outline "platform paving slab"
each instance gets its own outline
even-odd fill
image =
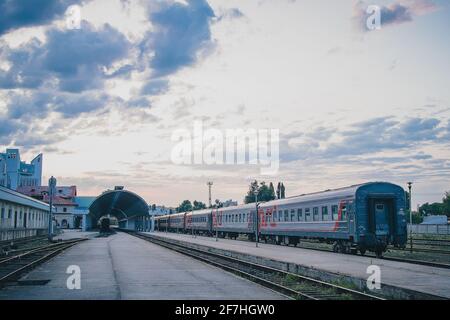
[[[0,290],[0,299],[76,299],[91,300],[114,299],[168,299],[173,300],[210,299],[285,299],[285,297],[259,285],[194,259],[124,233],[118,233],[111,236],[92,238],[69,249],[38,267],[22,278],[22,283],[32,280],[50,280],[46,285],[15,285],[6,287]],[[81,290],[67,290],[66,281],[69,276],[66,272],[69,265],[78,265],[81,270]]]

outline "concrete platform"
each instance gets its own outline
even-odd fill
[[[84,232],[78,229],[66,229],[62,231],[62,233],[54,237],[54,240],[60,239],[63,240],[68,240],[78,238],[91,238],[96,236],[100,233],[97,231],[92,232],[90,231],[86,231]]]
[[[259,243],[257,249],[254,242],[240,241],[219,238],[217,242],[215,238],[189,235],[160,232],[146,233],[148,234],[183,241],[248,255],[260,257],[265,259],[290,263],[330,273],[345,275],[362,279],[364,279],[364,284],[369,274],[366,274],[368,265],[376,265],[380,267],[381,273],[381,283],[384,284],[448,298],[450,298],[450,270],[446,269],[406,263],[353,255],[340,254],[329,252],[324,252],[293,247],[281,246],[269,244]]]
[[[0,299],[87,299],[91,300],[102,299],[171,299],[175,300],[204,299],[284,299],[286,298],[270,290],[222,270],[124,233],[119,233],[105,238],[93,238],[75,246],[40,266],[21,279],[22,281],[29,280],[51,280],[46,285],[18,285],[6,287],[0,290]],[[67,290],[66,282],[69,275],[66,271],[69,265],[78,265],[81,269],[81,290]]]

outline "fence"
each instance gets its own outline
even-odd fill
[[[445,225],[429,224],[414,225],[413,223],[412,227],[412,233],[421,234],[433,234],[450,235],[450,226],[449,224]],[[411,230],[411,225],[408,224],[408,232],[410,232]]]

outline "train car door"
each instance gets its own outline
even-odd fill
[[[346,209],[348,218],[348,231],[350,235],[353,235],[355,232],[355,209],[352,201],[348,201],[346,205]]]
[[[369,226],[371,232],[379,236],[388,235],[391,233],[392,227],[392,201],[388,199],[369,199],[369,216],[370,220]]]

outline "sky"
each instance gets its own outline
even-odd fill
[[[61,185],[77,185],[79,195],[97,195],[106,189],[121,185],[141,195],[148,203],[175,206],[185,199],[208,201],[207,181],[213,181],[213,199],[242,201],[251,180],[284,182],[288,196],[372,181],[389,181],[405,187],[408,180],[413,182],[413,205],[440,200],[450,187],[450,2],[442,0],[353,1],[279,0],[42,0],[36,2],[0,0],[0,150],[10,147],[20,147],[23,160],[29,161],[38,153],[44,153],[44,182],[53,174]],[[174,131],[182,129],[192,132],[195,121],[201,121],[205,129],[275,129],[279,131],[279,171],[274,175],[264,175],[256,165],[178,164],[171,160]],[[381,29],[369,30],[366,26],[368,5],[380,7]],[[80,9],[80,25],[75,27],[68,22],[67,8],[74,5]]]

